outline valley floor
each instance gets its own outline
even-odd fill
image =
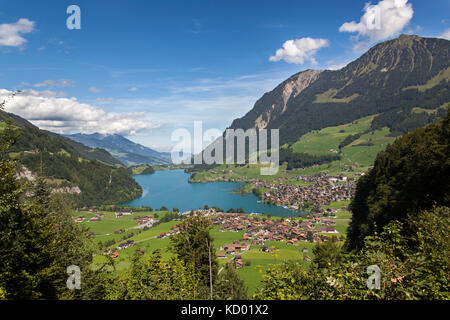
[[[278,263],[284,260],[300,260],[307,265],[313,258],[312,248],[316,245],[305,237],[306,229],[314,231],[314,242],[326,240],[330,235],[315,216],[300,218],[281,218],[258,216],[252,216],[245,214],[221,214],[213,213],[210,209],[209,214],[214,223],[214,227],[211,232],[217,254],[224,256],[218,259],[219,266],[223,267],[227,261],[235,261],[238,271],[248,287],[250,296],[254,293],[264,274],[270,265]],[[93,211],[73,212],[73,218],[82,225],[89,228],[89,235],[98,247],[97,253],[94,257],[93,267],[98,268],[108,261],[107,255],[114,258],[116,272],[120,273],[126,271],[131,265],[131,260],[136,250],[142,250],[149,254],[157,250],[161,251],[162,257],[169,258],[172,254],[168,248],[171,234],[175,233],[180,220],[174,220],[149,226],[169,213],[168,211],[140,212],[127,213],[118,217],[116,212]],[[344,201],[332,203],[324,208],[333,211],[335,216],[323,219],[333,225],[333,233],[343,242],[351,214],[345,209],[349,202]],[[253,227],[234,228],[230,225],[232,221],[246,222]],[[248,245],[241,249],[234,249],[231,245],[236,243]],[[292,241],[291,231],[296,232],[297,241]],[[148,226],[139,229],[139,224]],[[255,232],[255,226],[259,226],[258,232]],[[269,223],[262,223],[263,219]],[[281,228],[272,227],[275,225]]]

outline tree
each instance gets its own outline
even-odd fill
[[[314,243],[314,237],[313,232],[309,230],[307,233],[307,241],[312,243],[313,241]]]
[[[209,218],[203,215],[198,213],[187,218],[179,225],[179,233],[170,237],[171,245],[171,250],[188,266],[192,266],[200,275],[202,286],[200,294],[205,298],[211,295],[211,289],[216,281],[218,269],[218,263],[216,257],[216,253],[210,233],[212,227]]]
[[[350,205],[352,217],[347,233],[346,247],[348,250],[359,249],[363,246],[363,240],[366,236],[381,232],[382,228],[393,220],[403,221],[408,214],[414,214],[437,205],[450,206],[450,162],[448,161],[450,152],[450,111],[446,118],[435,124],[430,125],[425,128],[420,128],[399,138],[391,145],[377,155],[373,169],[366,175],[360,178],[357,184],[355,196]]]
[[[159,251],[156,251],[149,255],[144,256],[139,250],[136,250],[132,260],[132,267],[122,278],[115,277],[106,290],[106,297],[109,299],[120,300],[124,299],[139,300],[168,300],[197,299],[200,282],[200,278],[197,272],[191,266],[183,264],[185,263],[176,257],[167,260],[163,260]]]
[[[314,257],[314,263],[317,264],[318,268],[325,268],[332,265],[335,266],[339,265],[342,260],[342,245],[334,235],[329,240],[321,243],[317,243],[313,249]]]
[[[92,253],[88,248],[87,241],[83,231],[79,229],[69,214],[68,201],[60,195],[51,196],[50,191],[44,180],[40,177],[33,182],[21,183],[17,178],[17,165],[15,161],[10,159],[8,151],[17,139],[16,131],[9,120],[7,125],[0,134],[0,268],[0,287],[7,299],[56,299],[61,297],[73,298],[75,294],[66,288],[67,275],[66,270],[69,265],[78,265],[83,271],[87,270],[92,258]]]
[[[232,263],[227,263],[222,271],[219,275],[215,287],[215,295],[216,299],[225,300],[243,300],[247,299],[247,288],[244,281],[240,277]]]

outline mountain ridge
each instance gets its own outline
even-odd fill
[[[327,127],[344,124],[369,115],[390,113],[404,113],[403,118],[399,121],[408,121],[414,107],[434,109],[450,101],[449,81],[450,77],[450,41],[437,38],[425,38],[414,35],[402,35],[397,38],[377,44],[360,57],[339,70],[316,71],[315,76],[306,81],[315,70],[307,70],[294,75],[260,98],[246,115],[233,121],[230,128],[235,129],[241,128],[245,130],[251,128],[280,129],[280,144],[293,143],[306,133]],[[283,97],[283,93],[296,77],[300,79],[305,76],[305,84],[298,93]],[[385,117],[382,122],[394,132],[396,124]],[[425,119],[422,123],[416,122],[422,126],[428,123]],[[374,123],[379,124],[381,120],[376,118]],[[281,107],[284,100],[285,106]]]
[[[118,134],[107,134],[95,133],[89,134],[75,133],[77,134],[65,135],[64,136],[75,141],[91,147],[96,147],[105,149],[114,157],[127,166],[143,164],[159,165],[170,164],[170,154],[168,153],[157,151],[134,142]]]

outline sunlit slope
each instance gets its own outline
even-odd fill
[[[396,139],[388,135],[391,133],[387,127],[377,130],[371,130],[371,125],[372,121],[376,115],[373,115],[356,120],[350,123],[338,126],[324,128],[324,129],[312,131],[304,135],[296,142],[292,146],[294,152],[302,153],[306,153],[314,155],[324,155],[332,153],[340,152],[342,160],[339,162],[343,165],[353,165],[366,167],[372,165],[376,155],[380,151],[385,149],[387,145]],[[358,139],[357,139],[341,149],[338,147],[348,135],[362,134]]]

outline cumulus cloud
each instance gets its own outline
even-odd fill
[[[109,133],[111,134],[115,133],[128,136],[158,127],[159,126],[143,120],[145,113],[114,113],[105,111],[102,108],[79,102],[74,98],[62,98],[50,93],[50,91],[41,92],[32,90],[24,90],[6,103],[6,111],[16,114],[28,120],[40,128],[58,133],[73,133],[77,132],[88,133],[92,133],[97,132],[105,134]],[[13,92],[4,89],[0,89],[0,101],[6,100]]]
[[[362,37],[372,43],[378,41],[385,40],[400,33],[410,22],[414,13],[412,6],[407,0],[381,0],[375,6],[368,2],[363,9],[364,13],[359,22],[352,21],[344,23],[339,29],[340,32],[344,32],[357,33],[355,39]],[[356,44],[355,49],[361,47],[361,44]]]
[[[18,47],[22,45],[28,41],[20,35],[32,32],[34,28],[35,22],[29,20],[25,18],[21,18],[17,22],[9,24],[0,24],[0,46]]]
[[[283,60],[289,63],[299,64],[303,64],[305,60],[309,60],[312,64],[316,64],[315,56],[318,50],[323,47],[327,47],[329,45],[329,41],[326,39],[316,39],[308,37],[292,40],[287,40],[280,49],[277,50],[275,56],[270,56],[269,60],[275,62]]]
[[[447,29],[438,37],[448,40],[450,40],[450,28],[448,29]]]

